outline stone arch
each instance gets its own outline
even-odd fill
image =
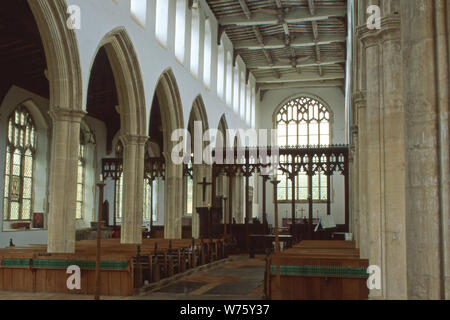
[[[119,27],[106,34],[99,44],[94,58],[100,49],[104,48],[112,70],[117,94],[118,105],[117,110],[120,115],[120,140],[123,145],[123,184],[122,205],[123,209],[122,217],[121,244],[138,244],[142,243],[141,227],[143,222],[143,207],[144,163],[145,143],[148,138],[146,134],[146,111],[144,87],[139,62],[132,42],[124,27]]]
[[[28,0],[28,4],[32,12],[39,30],[47,64],[46,76],[49,82],[50,114],[52,121],[52,129],[51,164],[49,182],[49,191],[48,251],[52,253],[71,253],[75,251],[76,197],[76,182],[79,142],[80,122],[84,114],[82,106],[82,82],[80,58],[75,31],[67,27],[68,18],[66,1],[62,0],[49,1],[45,0]]]
[[[125,29],[121,27],[110,32],[102,39],[94,57],[96,56],[98,51],[101,47],[105,48],[114,75],[119,105],[118,112],[119,110],[121,121],[121,130],[122,134],[138,136],[146,136],[146,112],[145,95],[143,81],[139,63],[134,47],[128,34]]]
[[[218,130],[218,131],[222,133],[224,139],[223,144],[224,147],[227,147],[227,131],[229,128],[226,118],[226,116],[227,115],[223,114],[219,121]]]
[[[158,100],[161,113],[163,136],[163,155],[166,161],[166,170],[164,184],[164,237],[167,239],[180,239],[182,235],[183,199],[183,165],[174,164],[171,158],[172,148],[179,142],[172,142],[171,139],[172,132],[177,129],[184,129],[184,123],[183,110],[177,82],[172,70],[169,67],[160,77],[156,86],[155,95]]]
[[[169,67],[160,77],[155,90],[155,94],[159,101],[161,110],[162,123],[164,134],[164,152],[169,152],[175,144],[171,142],[171,135],[174,130],[184,128],[183,108],[177,82],[173,72]]]
[[[200,121],[203,123],[203,127],[204,131],[209,130],[209,123],[205,106],[203,99],[200,94],[196,99],[195,99],[191,109],[190,115],[190,119],[189,120],[193,119],[193,121]]]
[[[66,24],[68,18],[66,1],[62,0],[46,1],[48,0],[27,0],[34,16],[41,36],[47,62],[48,73],[48,77],[50,84],[50,104],[51,108],[55,108],[70,109],[80,111],[82,110],[82,82],[80,60],[77,40],[74,30],[69,29]]]

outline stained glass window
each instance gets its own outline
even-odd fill
[[[31,220],[32,207],[34,162],[36,143],[36,129],[31,115],[25,107],[20,104],[10,116],[8,122],[8,132],[6,152],[5,175],[5,183],[3,209],[3,218],[7,221],[24,221]]]
[[[278,146],[283,147],[329,146],[330,142],[330,113],[326,106],[317,100],[309,97],[300,97],[287,102],[280,110],[276,116],[276,127],[278,130]],[[312,197],[314,201],[326,201],[328,197],[327,190],[328,179],[322,172],[313,176],[312,189]],[[292,182],[283,172],[279,171],[277,176],[281,182],[279,186],[278,197],[280,201],[292,200]],[[306,173],[300,173],[296,180],[296,190],[295,195],[297,201],[304,201],[308,200],[308,190],[309,180]]]

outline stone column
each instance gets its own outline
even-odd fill
[[[362,235],[356,238],[357,244],[360,249],[361,255],[362,257],[369,258],[370,254],[369,249],[369,244],[366,240],[366,236],[368,233],[368,228],[366,206],[367,184],[367,170],[366,166],[367,164],[366,159],[367,155],[366,144],[366,125],[365,116],[367,103],[363,92],[357,92],[354,96],[354,103],[356,112],[355,116],[358,124],[358,132],[357,139],[355,139],[355,170],[354,175],[357,176],[354,180],[356,180],[354,187],[357,191],[358,195],[355,195],[354,201],[358,201],[357,210],[354,214],[358,214],[358,225],[354,227],[358,229],[358,235]]]
[[[404,79],[405,83],[404,92],[406,115],[406,131],[407,139],[406,146],[407,174],[406,185],[407,207],[407,225],[406,229],[408,274],[408,299],[442,299],[449,296],[449,241],[448,227],[449,223],[448,200],[448,168],[449,164],[448,153],[448,36],[446,32],[446,22],[445,11],[449,1],[401,0],[401,6]]]
[[[165,217],[164,236],[167,239],[182,239],[182,219],[184,210],[183,199],[183,165],[177,165],[173,164],[170,158],[170,154],[163,153],[166,159],[165,187],[164,200],[164,213]]]
[[[405,162],[404,145],[405,137],[404,128],[403,87],[400,30],[400,20],[398,15],[395,14],[382,18],[381,30],[368,30],[365,26],[359,29],[364,46],[366,61],[365,60],[367,105],[363,116],[365,123],[359,126],[364,132],[361,143],[361,157],[365,163],[361,169],[361,185],[364,199],[360,202],[366,221],[362,221],[363,225],[367,223],[367,238],[362,240],[362,252],[369,254],[370,264],[380,266],[382,273],[382,290],[371,290],[371,298],[407,299],[405,223],[406,207],[405,200]]]
[[[122,196],[123,214],[121,229],[121,244],[142,244],[142,238],[143,211],[144,179],[144,161],[145,143],[149,137],[131,135],[122,135],[120,138],[123,144],[124,149],[123,156],[123,192]]]
[[[85,114],[84,112],[60,108],[54,108],[49,112],[53,121],[52,140],[52,148],[50,174],[49,207],[48,240],[48,253],[75,253],[75,248],[76,215],[77,181],[78,165],[80,130],[80,123]]]

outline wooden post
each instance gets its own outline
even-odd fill
[[[266,196],[267,188],[266,183],[267,185],[268,176],[263,175],[263,183],[262,188],[263,188],[262,192],[262,196],[263,214],[263,219],[264,229],[266,234],[268,233],[268,229],[267,212]]]
[[[223,199],[223,215],[224,231],[224,238],[228,237],[227,236],[227,226],[226,211],[227,197],[224,196]]]
[[[349,174],[348,155],[345,160],[345,165],[344,163],[345,169],[345,232],[349,232],[350,230],[349,225],[350,221],[349,212],[350,208],[349,201],[349,194],[350,196],[349,189]]]
[[[116,231],[115,229],[117,225],[116,217],[117,203],[116,199],[117,189],[117,181],[118,180],[114,179],[114,206],[113,219],[114,231]]]
[[[292,180],[291,178],[292,184],[292,191],[291,195],[292,199],[291,206],[291,234],[294,240],[295,238],[296,240],[296,227],[295,222],[296,198],[296,177],[293,173],[292,176]],[[294,164],[293,166],[293,172],[294,170]]]
[[[248,251],[249,249],[249,228],[250,214],[249,209],[250,211],[249,204],[249,179],[248,166],[246,170],[245,183],[245,193],[246,191],[245,198],[246,203],[245,205],[245,209],[246,213],[245,222],[246,236],[247,240],[246,245]]]
[[[211,206],[215,208],[216,206],[216,200],[217,202],[216,195],[216,168],[214,164],[213,163],[212,170],[212,183],[211,202]]]
[[[101,261],[100,257],[101,253],[101,225],[102,221],[101,221],[103,209],[103,199],[105,183],[103,181],[103,176],[100,176],[100,181],[97,185],[99,189],[99,204],[98,208],[97,231],[97,236],[96,259],[96,265],[95,280],[96,278],[95,287],[95,300],[100,300],[100,267]]]
[[[229,189],[228,194],[229,192],[229,209],[228,207],[229,213],[229,229],[230,235],[232,235],[232,231],[233,213],[233,201],[232,203],[233,195],[233,179],[232,168],[230,165],[229,170],[229,180],[228,178]]]
[[[151,232],[153,228],[153,208],[154,204],[153,200],[154,190],[154,179],[150,180],[151,186],[150,191],[151,189],[150,206],[151,207],[150,214],[150,229],[149,231]]]
[[[308,240],[312,240],[313,238],[313,160],[312,155],[309,155],[309,159],[308,182],[308,193],[309,211],[308,232]]]
[[[330,168],[330,156],[328,153],[327,158],[327,173],[326,171],[327,177],[327,215],[330,216],[331,214],[331,173],[332,175]]]
[[[276,180],[277,179],[275,178],[270,182],[273,184],[274,192],[274,218],[275,238],[275,252],[278,253],[280,252],[279,238],[279,234],[278,209],[277,189],[277,185],[281,182]]]

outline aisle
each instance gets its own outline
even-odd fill
[[[174,283],[150,293],[147,293],[137,297],[133,297],[133,299],[144,300],[242,300],[262,300],[265,262],[263,257],[258,257],[255,259],[248,259],[248,256],[240,256],[238,257],[232,257],[231,261],[213,268],[184,277]]]

